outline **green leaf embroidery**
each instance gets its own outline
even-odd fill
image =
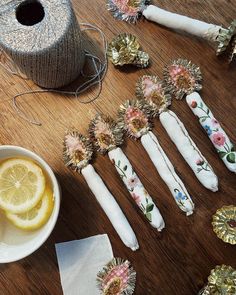
[[[210,111],[208,110],[210,109],[207,109],[207,113],[208,115]]]
[[[234,144],[233,146],[232,144],[231,151],[232,152],[236,151],[235,148]]]
[[[236,163],[236,158],[234,153],[229,153],[226,158],[229,163]]]
[[[204,118],[202,119],[201,120],[202,123],[206,121],[206,118]]]
[[[200,106],[202,109],[203,107],[203,103],[201,101]]]
[[[218,151],[218,153],[221,159],[224,158],[227,153],[223,151]]]
[[[151,222],[152,220],[152,216],[150,212],[147,212],[149,213],[145,213],[147,214],[145,215],[147,219]]]
[[[126,164],[123,168],[124,171],[126,171],[128,167]]]
[[[119,159],[118,164],[119,167],[121,163],[121,162]]]
[[[147,213],[152,211],[154,207],[154,204],[148,204],[146,207],[146,211]]]

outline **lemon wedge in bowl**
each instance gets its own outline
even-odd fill
[[[52,192],[49,188],[46,188],[42,198],[37,205],[30,210],[24,213],[18,214],[14,214],[7,212],[6,213],[7,218],[17,227],[24,230],[34,230],[38,229],[44,225],[48,220],[51,215],[54,205],[54,200]]]
[[[0,166],[0,206],[2,209],[11,213],[23,213],[33,208],[39,202],[43,195],[45,188],[45,178],[42,169],[38,165],[33,162],[29,160],[17,158],[5,160]]]

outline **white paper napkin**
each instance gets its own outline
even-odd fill
[[[98,272],[102,269],[104,265],[108,263],[113,257],[113,253],[109,238],[106,234],[91,237],[84,239],[61,243],[55,245],[59,267],[60,274],[63,291],[64,295],[99,295],[100,293],[97,287],[96,277]]]

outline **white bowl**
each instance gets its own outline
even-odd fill
[[[60,207],[60,189],[59,184],[52,170],[46,162],[40,157],[34,153],[24,148],[16,146],[10,146],[4,145],[0,147],[0,161],[6,158],[15,157],[23,157],[31,159],[37,162],[48,175],[49,179],[51,182],[55,200],[54,201],[54,208],[52,213],[47,223],[43,227],[38,230],[30,232],[20,230],[15,227],[8,222],[4,216],[4,214],[0,213],[0,263],[7,263],[19,260],[31,254],[39,248],[47,239],[51,233],[57,221]]]

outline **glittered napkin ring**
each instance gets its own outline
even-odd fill
[[[136,36],[127,33],[123,33],[118,35],[114,37],[110,43],[108,44],[108,48],[107,53],[109,60],[116,66],[121,66],[129,64],[135,65],[135,66],[143,68],[147,67],[149,64],[149,56],[146,52],[138,50],[140,49],[140,45],[138,41]]]

